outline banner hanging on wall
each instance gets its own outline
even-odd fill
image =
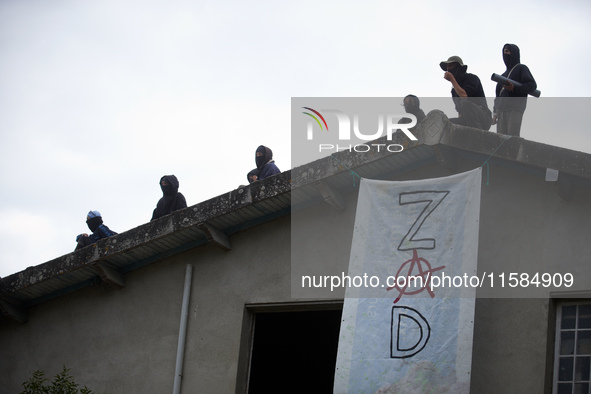
[[[360,186],[348,274],[348,278],[365,278],[347,288],[340,333],[334,389],[334,393],[429,393],[438,392],[469,393],[474,313],[475,288],[469,280],[477,274],[477,262],[481,177],[481,168],[467,172],[443,178],[397,182],[362,179]]]

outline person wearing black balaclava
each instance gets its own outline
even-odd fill
[[[77,245],[76,250],[80,249],[86,246],[96,243],[98,240],[116,235],[118,234],[111,230],[105,225],[103,223],[102,217],[99,211],[89,211],[86,222],[88,227],[92,232],[91,236],[85,233],[84,233],[77,236],[76,239]]]
[[[503,47],[503,60],[507,70],[501,75],[523,85],[519,87],[509,82],[508,85],[497,84],[492,123],[497,125],[497,132],[503,134],[515,136],[519,136],[524,112],[526,108],[528,93],[535,91],[537,88],[537,84],[527,65],[520,64],[520,51],[517,45],[511,44],[505,44]]]
[[[255,180],[262,180],[273,175],[280,173],[279,168],[275,164],[273,158],[273,154],[270,148],[260,145],[257,149],[255,153],[255,160],[258,172],[257,179]]]
[[[476,128],[484,130],[489,130],[491,125],[492,117],[491,111],[489,110],[484,92],[480,79],[476,75],[466,72],[469,66],[463,64],[462,59],[458,56],[452,56],[446,61],[440,62],[440,66],[444,72],[444,79],[448,80],[452,85],[451,95],[458,113],[459,117],[449,119],[452,123]]]
[[[169,214],[174,211],[188,207],[184,196],[178,191],[179,187],[179,181],[175,175],[165,175],[160,180],[160,186],[163,193],[163,197],[158,202],[156,207],[153,212],[152,221],[161,217]]]
[[[406,113],[409,113],[415,115],[417,122],[417,124],[421,122],[426,116],[424,112],[420,107],[420,102],[419,98],[414,95],[410,94],[403,98],[403,104]],[[404,124],[411,123],[411,118],[403,118],[399,120],[398,124]]]

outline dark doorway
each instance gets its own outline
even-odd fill
[[[332,393],[342,310],[325,310],[323,311],[271,312],[255,314],[254,335],[248,392],[252,394],[269,393]]]

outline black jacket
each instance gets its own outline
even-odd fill
[[[506,71],[501,75],[524,85],[519,89],[516,85],[512,92],[504,89],[502,84],[498,83],[496,87],[496,98],[494,104],[494,113],[505,111],[513,111],[524,112],[526,108],[528,93],[537,89],[537,84],[529,69],[526,65],[520,63],[520,51],[517,45],[511,44],[506,44],[502,47],[504,52],[505,47],[509,47],[511,54],[507,56],[503,54],[503,59],[506,66]]]
[[[178,191],[179,185],[178,179],[173,175],[169,175],[161,177],[160,184],[164,179],[169,184],[165,186],[160,185],[163,192],[163,197],[158,201],[157,206],[153,212],[153,215],[151,221],[169,214],[174,211],[187,207],[186,201],[183,195]]]
[[[460,87],[465,90],[469,100],[478,106],[483,110],[490,113],[486,100],[484,91],[480,79],[475,75],[462,70],[455,78]],[[461,106],[460,102],[464,99],[459,96],[453,87],[451,93],[454,101],[457,113],[461,113]]]

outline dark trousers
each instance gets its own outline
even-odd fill
[[[523,112],[515,111],[503,111],[498,113],[497,133],[519,137],[523,116]]]
[[[460,102],[460,106],[459,117],[449,119],[451,123],[480,129],[489,131],[492,121],[492,116],[489,109],[486,110],[470,101],[467,99],[462,99]]]

